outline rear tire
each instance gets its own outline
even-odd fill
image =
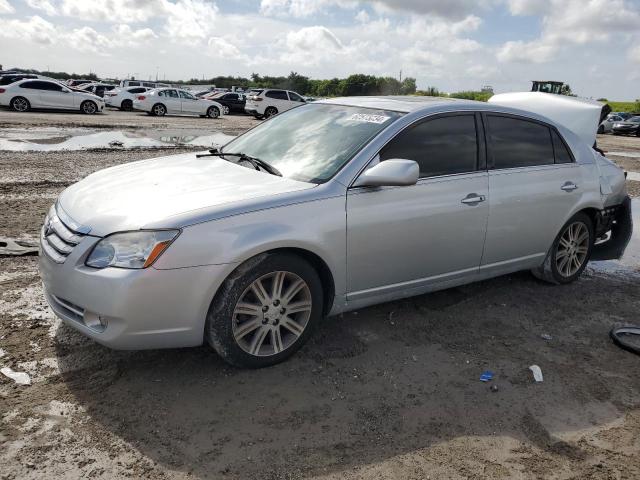
[[[16,97],[11,100],[10,105],[13,110],[19,112],[28,112],[31,108],[30,103],[26,98],[22,97]]]
[[[133,104],[132,100],[128,99],[126,99],[122,101],[121,106],[121,110],[126,111],[132,111],[133,109]]]
[[[80,110],[82,113],[90,115],[97,113],[98,109],[98,108],[97,104],[92,101],[88,100],[81,102]]]
[[[269,107],[265,110],[264,117],[266,119],[278,114],[278,110],[274,107]]]
[[[316,271],[308,262],[297,256],[284,253],[270,253],[256,256],[243,263],[230,275],[220,288],[210,306],[205,327],[205,339],[226,362],[239,367],[261,368],[282,362],[298,350],[307,340],[322,316],[323,292],[321,281]]]
[[[586,267],[591,257],[595,238],[593,224],[591,218],[584,213],[579,212],[570,219],[562,228],[556,238],[543,264],[531,272],[539,279],[556,284],[567,284],[577,280]]]
[[[153,115],[158,116],[163,116],[165,115],[167,111],[165,106],[164,105],[159,103],[160,104],[155,104],[152,108],[151,112],[152,110]]]

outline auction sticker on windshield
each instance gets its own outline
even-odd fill
[[[386,122],[390,117],[388,116],[371,114],[367,114],[355,113],[349,119],[349,120],[365,122],[379,124]]]

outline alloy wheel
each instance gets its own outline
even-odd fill
[[[278,354],[293,345],[306,329],[312,310],[312,298],[310,288],[304,280],[293,272],[277,271],[262,276],[255,280],[244,290],[235,307],[232,316],[232,327],[234,339],[241,349],[254,356],[270,356]]]
[[[229,107],[227,106],[223,106],[223,113],[224,115],[228,115],[230,111]]]
[[[13,109],[19,112],[23,112],[27,111],[29,107],[28,102],[26,99],[22,98],[17,98],[13,100]]]
[[[583,265],[586,260],[589,249],[590,235],[588,228],[583,222],[574,222],[566,227],[559,240],[555,257],[556,265],[558,272],[564,277],[570,277],[576,274]]]
[[[165,107],[162,105],[157,105],[153,107],[153,111],[155,115],[159,116],[163,116],[165,113]]]
[[[92,102],[88,101],[83,103],[83,112],[86,114],[91,114],[95,113],[97,109],[95,104]]]

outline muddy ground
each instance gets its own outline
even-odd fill
[[[227,367],[208,348],[116,353],[93,343],[58,322],[45,304],[38,276],[36,257],[0,258],[0,366],[30,373],[33,383],[23,387],[0,375],[0,479],[60,478],[247,479],[442,479],[517,478],[640,479],[640,358],[617,348],[607,338],[613,324],[640,323],[640,237],[636,232],[630,254],[621,262],[592,263],[578,283],[557,288],[540,282],[525,272],[406,300],[384,304],[324,321],[309,344],[284,364],[256,372]],[[150,151],[107,149],[71,152],[0,152],[0,236],[34,238],[48,206],[65,186],[98,169],[124,162],[187,150],[181,147]],[[88,127],[109,129],[162,128],[209,128],[233,135],[256,124],[252,118],[231,116],[218,120],[169,117],[160,120],[133,113],[112,112],[97,116],[43,113],[20,115],[0,110],[0,131],[4,128]],[[611,152],[640,154],[640,138],[600,137],[599,146]],[[640,172],[640,157],[612,156],[630,171]],[[545,382],[535,384],[528,366],[540,365]],[[490,385],[478,380],[484,369],[496,372]],[[630,191],[640,195],[639,182],[628,181]]]

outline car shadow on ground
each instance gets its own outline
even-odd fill
[[[325,320],[308,345],[286,363],[262,370],[242,370],[227,366],[208,348],[116,353],[89,342],[86,354],[101,359],[96,367],[65,374],[64,381],[77,400],[95,420],[165,468],[210,478],[226,475],[236,478],[296,478],[309,473],[329,473],[366,465],[459,438],[514,438],[518,447],[504,453],[506,460],[531,456],[530,466],[537,475],[551,475],[559,460],[572,462],[577,470],[597,461],[594,447],[567,439],[566,434],[595,426],[606,426],[639,406],[640,380],[637,357],[617,349],[606,336],[612,323],[637,320],[638,278],[588,270],[581,280],[569,286],[552,287],[522,273],[369,308]],[[542,368],[545,382],[535,384],[528,367],[535,363]],[[478,380],[483,370],[492,370],[496,377],[489,385]],[[60,365],[73,355],[59,342]],[[467,450],[465,463],[483,462]]]

